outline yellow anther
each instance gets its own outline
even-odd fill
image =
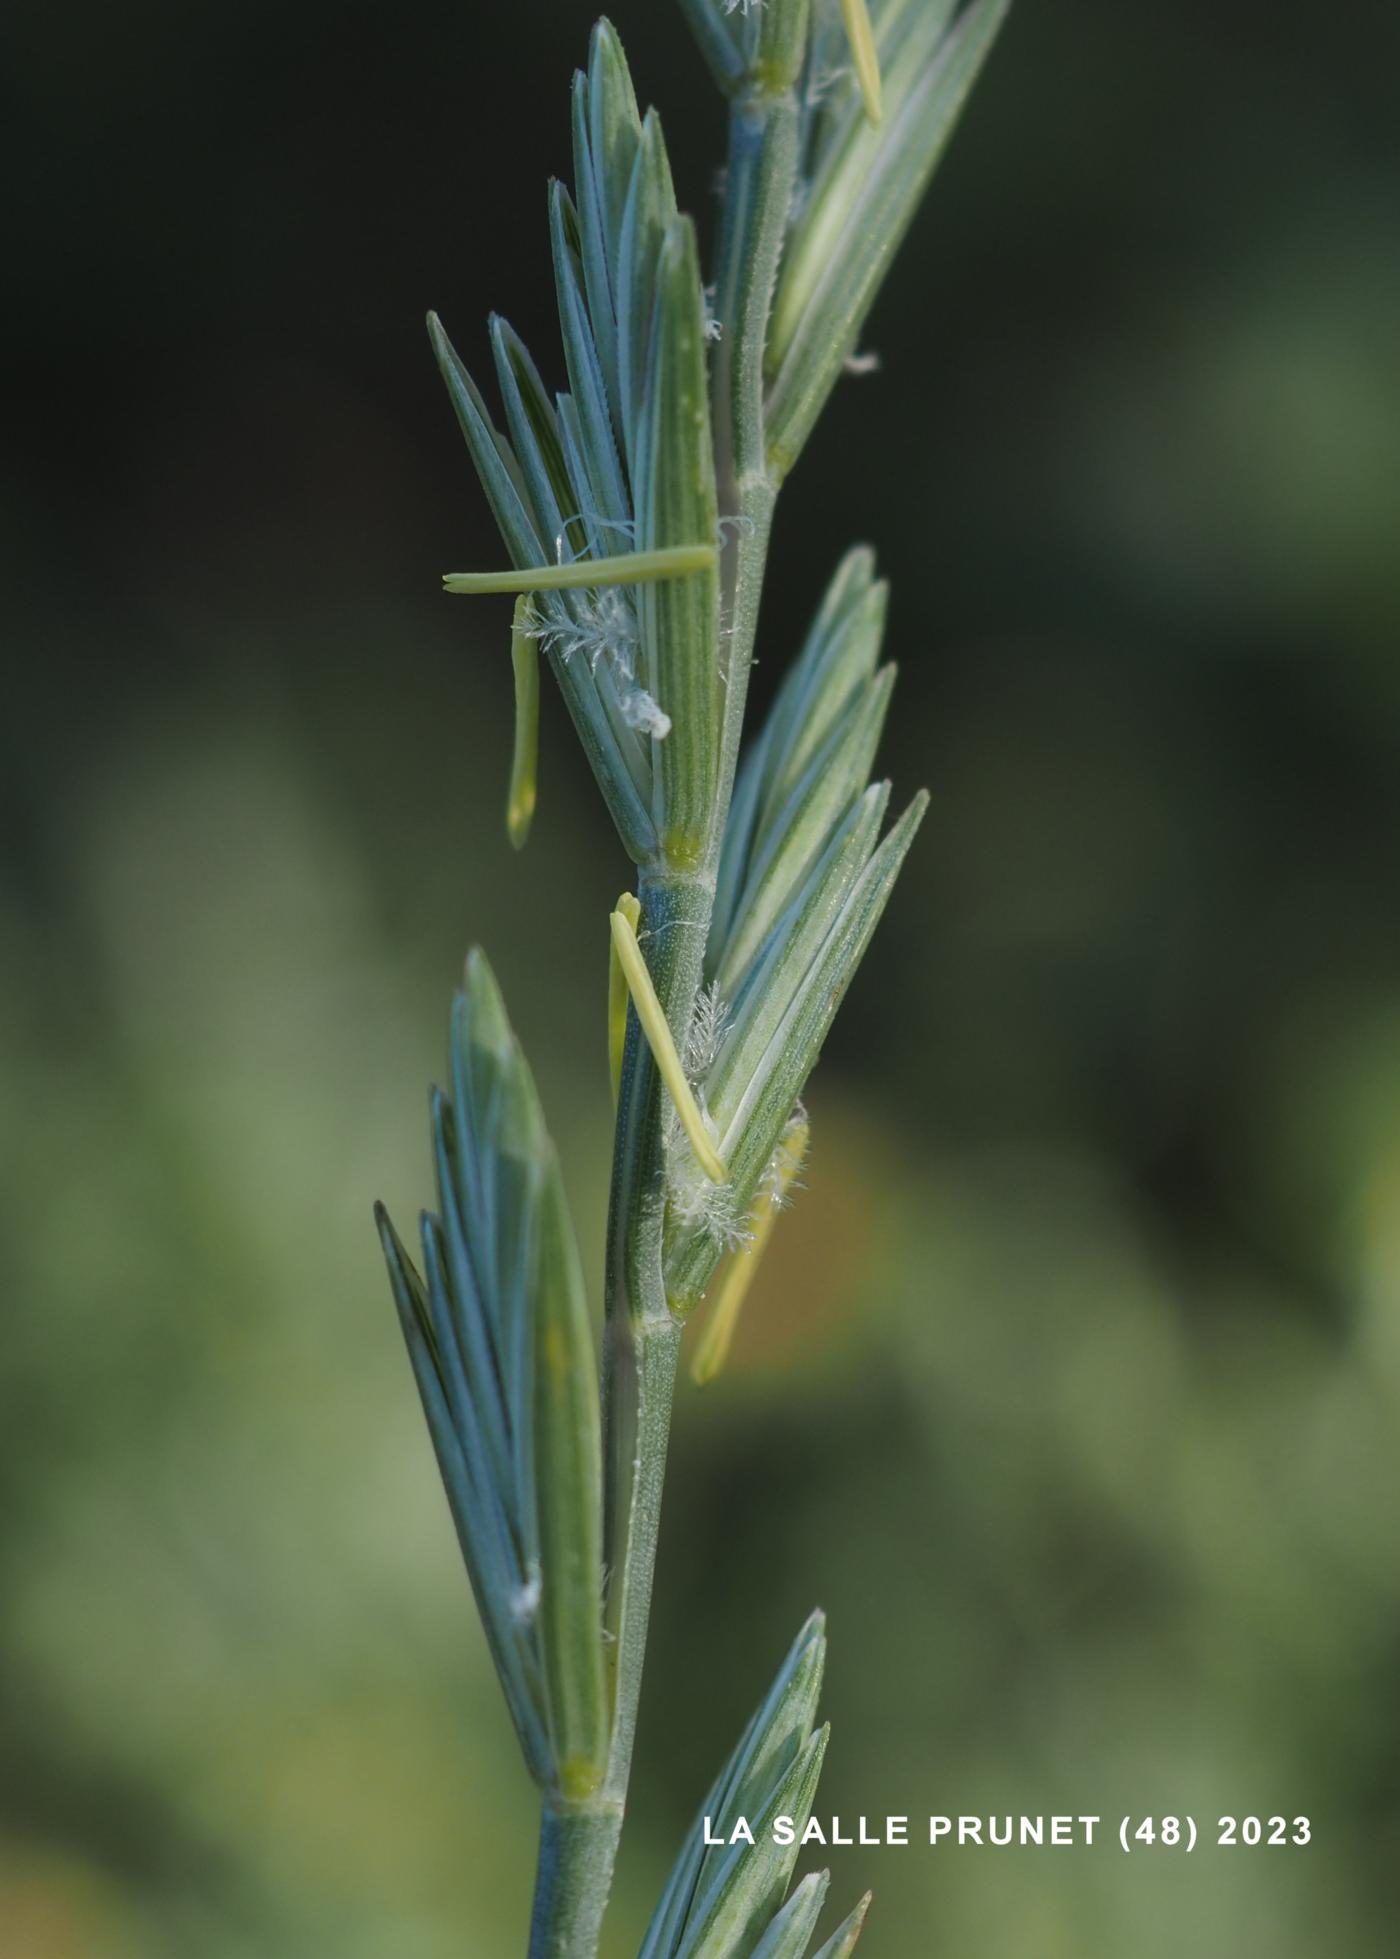
[[[515,688],[514,748],[506,818],[509,840],[516,850],[522,849],[527,841],[536,805],[539,722],[539,657],[536,637],[527,629],[532,620],[528,594],[518,598],[514,613],[511,646]]]
[[[866,0],[842,0],[843,18],[867,118],[872,125],[878,127],[882,121],[881,75],[878,55]]]
[[[728,1182],[728,1169],[710,1137],[682,1065],[663,1009],[657,996],[639,945],[635,923],[620,907],[610,915],[612,941],[630,997],[660,1073],[702,1171],[714,1184]]]
[[[619,1098],[623,1063],[629,994],[626,980],[614,937],[610,940],[608,1001],[608,1034],[610,1071],[614,1110]],[[634,893],[624,892],[617,902],[616,910],[626,918],[635,934],[641,915],[640,902]]]
[[[443,580],[445,591],[458,594],[527,593],[540,590],[586,590],[670,579],[715,569],[719,553],[714,543],[665,547],[610,556],[586,558],[567,563],[491,572],[448,573]]]
[[[786,1195],[802,1166],[809,1140],[808,1124],[800,1121],[789,1125],[780,1144],[773,1176],[759,1196],[749,1217],[749,1243],[732,1258],[724,1273],[691,1364],[692,1379],[703,1387],[717,1376],[726,1363],[736,1323]]]

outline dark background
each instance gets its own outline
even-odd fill
[[[756,685],[764,699],[844,545],[872,539],[893,582],[891,649],[902,671],[885,763],[901,791],[929,783],[933,813],[814,1085],[810,1188],[777,1237],[728,1376],[681,1407],[630,1833],[610,1951],[633,1949],[680,1829],[813,1599],[832,1614],[826,1812],[1043,1811],[1311,1815],[1307,1851],[834,1853],[839,1896],[876,1884],[870,1954],[1314,1956],[1392,1951],[1397,1853],[1397,1400],[1400,1396],[1400,660],[1400,21],[1389,7],[1021,0],[868,330],[881,372],[844,386],[782,500]],[[0,1199],[9,1271],[0,1394],[0,1949],[18,1959],[518,1951],[530,1880],[531,1807],[452,1550],[367,1218],[376,1194],[409,1217],[429,1193],[423,1089],[441,1065],[447,998],[466,943],[486,942],[528,1042],[595,1251],[607,1159],[603,916],[626,870],[555,700],[547,702],[541,816],[523,861],[500,835],[510,713],[505,608],[443,600],[438,574],[499,556],[421,330],[431,304],[481,371],[487,308],[505,309],[556,379],[543,182],[568,168],[567,86],[590,16],[562,0],[473,7],[11,4],[0,22],[6,436],[0,474],[5,613],[0,954]],[[662,0],[618,0],[640,92],[663,109],[682,197],[710,228],[723,119],[678,17]]]

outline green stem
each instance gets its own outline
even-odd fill
[[[573,1959],[596,1953],[622,1821],[621,1804],[602,1801],[557,1809],[546,1806],[542,1816],[538,1868],[528,1959]]]
[[[616,1131],[609,1224],[603,1393],[605,1422],[605,1567],[611,1575],[604,1604],[613,1705],[613,1738],[603,1789],[588,1805],[543,1811],[530,1959],[594,1959],[610,1888],[629,1777],[644,1661],[681,1328],[666,1308],[662,1267],[665,1167],[660,1079],[634,1013],[629,1013]],[[676,1040],[683,1042],[700,982],[713,893],[711,878],[643,873],[641,943],[656,990]]]
[[[661,1083],[634,1013],[629,1013],[613,1160],[604,1343],[606,1624],[613,1699],[613,1735],[604,1788],[593,1804],[572,1810],[545,1809],[529,1959],[594,1959],[609,1892],[630,1773],[644,1663],[681,1331],[666,1302],[663,1265],[666,1173]],[[791,88],[766,91],[756,85],[737,96],[731,115],[730,190],[720,256],[719,295],[724,338],[714,380],[716,436],[722,510],[735,521],[725,553],[726,717],[720,775],[704,870],[689,876],[644,870],[640,882],[642,946],[659,1000],[682,1052],[702,978],[720,845],[733,784],[776,487],[767,470],[763,422],[763,360],[768,316],[791,201],[797,154],[797,107]]]
[[[642,877],[641,892],[649,968],[673,1034],[682,1050],[703,971],[717,864],[732,789],[776,488],[768,477],[763,425],[763,347],[797,164],[797,108],[791,89],[775,94],[754,89],[739,96],[732,109],[726,223],[720,246],[719,305],[724,328],[714,381],[717,458],[722,508],[735,519],[724,562],[727,650],[725,735],[705,873],[691,878]],[[680,1330],[666,1303],[662,1258],[665,1186],[659,1079],[631,1015],[614,1163],[605,1395],[609,1432],[609,1551],[616,1573],[609,1600],[616,1688],[614,1739],[607,1786],[620,1800],[627,1789],[646,1637]]]
[[[642,1674],[680,1331],[665,1302],[663,1260],[666,1165],[662,1084],[634,1013],[629,1015],[615,1152],[609,1243],[604,1389],[607,1475],[605,1556],[612,1574],[605,1611],[614,1689],[614,1730],[606,1788],[619,1801],[626,1793]],[[642,948],[674,1038],[682,1049],[701,979],[714,885],[707,876],[642,876]]]
[[[626,1800],[645,1655],[674,1392],[682,1330],[668,1312],[663,1321],[649,1321],[635,1329],[629,1344],[631,1423],[635,1452],[617,1480],[627,1485],[620,1582],[613,1588],[616,1601],[613,1656],[615,1668],[614,1732],[605,1789],[619,1803]]]

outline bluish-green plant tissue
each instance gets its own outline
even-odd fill
[[[423,1218],[417,1264],[381,1213],[381,1237],[411,1361],[482,1622],[543,1811],[531,1959],[594,1959],[628,1794],[672,1404],[683,1329],[723,1269],[730,1275],[702,1375],[719,1371],[749,1272],[794,1187],[809,1131],[802,1095],[834,1016],[866,953],[927,805],[922,791],[886,829],[891,787],[871,778],[896,676],[880,659],[890,598],[866,546],[841,561],[763,724],[746,740],[745,707],[776,495],[855,350],[856,339],[1005,12],[1005,1],[680,0],[731,124],[714,266],[705,268],[656,110],[641,111],[617,31],[600,21],[572,93],[573,184],[552,184],[541,251],[557,302],[559,343],[540,365],[503,317],[493,315],[474,367],[491,369],[494,408],[433,314],[430,342],[501,542],[505,566],[449,572],[445,589],[488,606],[510,592],[518,717],[507,809],[510,841],[523,845],[536,802],[537,654],[552,673],[637,879],[598,937],[599,1029],[611,1055],[616,1111],[601,1367],[557,1161],[531,1077],[483,955],[474,952],[453,1014],[449,1089],[431,1102],[438,1209]],[[816,1937],[828,1876],[793,1878],[828,1739],[815,1714],[826,1641],[819,1615],[804,1628],[684,1840],[639,1959],[805,1959]],[[822,1945],[816,1959],[846,1959],[860,1934],[868,1899]]]

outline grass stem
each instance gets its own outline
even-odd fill
[[[621,1805],[604,1800],[575,1807],[545,1808],[542,1819],[537,1880],[527,1959],[579,1959],[595,1954],[606,1909],[622,1819]]]

